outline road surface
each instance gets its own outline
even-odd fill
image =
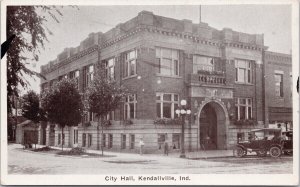
[[[104,153],[111,155],[110,157],[83,157],[61,156],[52,153],[42,153],[23,150],[21,146],[16,144],[10,144],[8,147],[8,174],[107,174],[184,174],[220,174],[218,173],[227,174],[288,174],[292,173],[292,157],[283,157],[275,159],[270,157],[262,158],[257,157],[235,158],[213,158],[193,160],[189,159],[184,159],[170,156],[156,155],[144,155],[120,153]]]

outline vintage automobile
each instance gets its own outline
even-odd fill
[[[293,153],[293,131],[291,130],[287,131],[282,132],[282,136],[284,140],[283,141],[283,148],[282,150],[284,154],[288,155],[292,155]]]
[[[284,138],[283,140],[281,132],[281,128],[262,128],[264,129],[259,129],[250,131],[248,134],[248,139],[249,140],[245,141],[238,140],[238,142],[233,151],[235,157],[242,157],[246,155],[248,154],[246,153],[256,152],[257,155],[263,157],[261,156],[266,156],[269,151],[270,156],[275,158],[280,156],[282,152],[284,143]]]

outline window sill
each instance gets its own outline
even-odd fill
[[[154,74],[159,77],[173,78],[181,79],[183,77],[176,75],[166,75],[158,73]]]
[[[137,77],[139,75],[136,74],[134,75],[133,75],[126,77],[122,78],[122,80],[125,80]]]
[[[253,83],[249,83],[239,82],[235,81],[235,84],[243,85],[250,86],[254,86],[254,84]]]
[[[276,99],[284,100],[284,96],[280,97],[282,96],[275,96]]]

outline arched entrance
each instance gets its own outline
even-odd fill
[[[227,147],[227,127],[229,124],[228,114],[227,110],[225,106],[221,101],[216,100],[212,100],[210,101],[206,101],[201,103],[199,110],[198,117],[199,143],[200,147],[198,148],[207,150],[218,149],[226,149]]]

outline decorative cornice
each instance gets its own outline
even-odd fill
[[[255,45],[256,44],[251,44],[239,42],[235,42],[219,40],[212,40],[203,38],[198,36],[191,33],[182,32],[178,32],[173,30],[172,31],[167,29],[154,27],[152,26],[139,26],[125,34],[117,36],[116,38],[107,40],[103,43],[99,49],[101,50],[102,49],[110,46],[125,39],[137,34],[137,33],[142,32],[158,33],[159,34],[172,37],[176,37],[182,39],[190,40],[194,42],[195,43],[199,43],[205,45],[221,47],[232,47],[236,48],[252,50],[261,51],[263,50],[263,46]]]
[[[124,40],[141,32],[157,33],[163,35],[172,37],[176,37],[182,39],[189,40],[195,43],[211,46],[222,47],[230,47],[250,50],[261,51],[263,50],[263,46],[252,44],[238,42],[234,42],[221,40],[215,40],[207,39],[203,38],[191,33],[183,32],[179,32],[172,30],[150,26],[140,25],[142,26],[138,26],[124,34],[118,36],[114,38],[109,39],[103,42],[104,43],[99,45],[95,45],[64,60],[55,65],[54,65],[46,70],[42,71],[42,73],[49,73],[62,66],[80,58],[93,52],[97,50],[99,51],[102,49],[106,48]]]
[[[49,73],[65,65],[81,58],[84,56],[85,56],[92,53],[92,52],[97,51],[98,47],[98,45],[94,45],[94,46],[84,50],[70,57],[63,60],[56,64],[45,70],[41,71],[41,73]]]

